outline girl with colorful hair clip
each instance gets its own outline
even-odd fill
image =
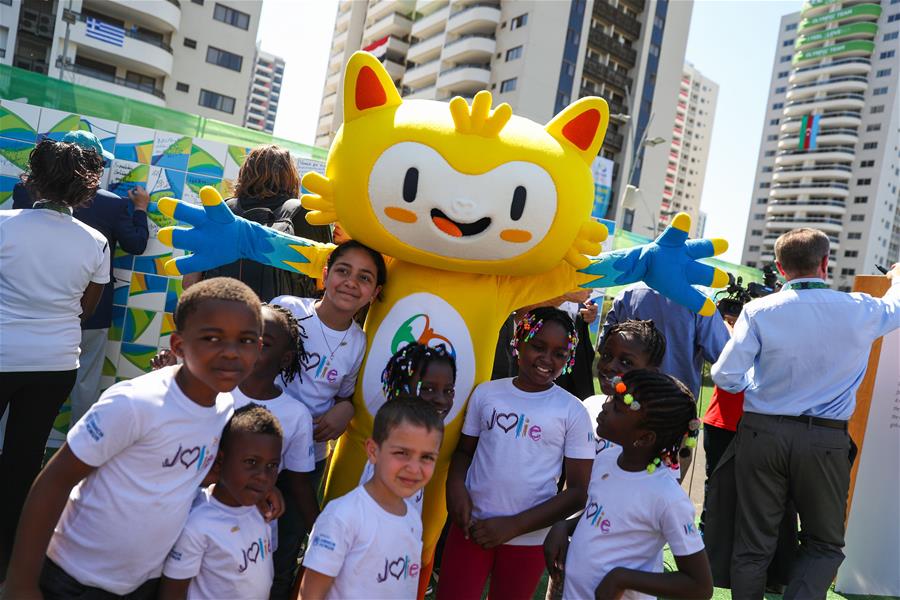
[[[594,462],[584,511],[580,515],[554,525],[543,544],[547,568],[553,576],[565,575],[563,599],[608,598],[644,599],[658,596],[669,598],[710,598],[713,592],[711,573],[703,542],[695,525],[695,513],[692,501],[663,467],[677,468],[679,451],[683,444],[695,444],[699,429],[694,400],[689,390],[678,380],[657,372],[642,369],[628,372],[620,378],[625,391],[615,390],[597,419],[597,434],[616,445],[599,454]],[[663,573],[662,549],[667,544],[672,548],[678,572]]]
[[[420,398],[433,405],[442,418],[446,418],[453,405],[455,393],[456,365],[455,357],[447,348],[445,344],[441,343],[431,346],[419,343],[410,343],[398,350],[389,360],[381,376],[383,392],[386,400],[394,399],[402,393]]]
[[[518,321],[512,345],[519,369],[516,377],[486,382],[477,387],[471,396],[459,443],[453,456],[447,482],[447,500],[451,524],[444,549],[438,599],[480,598],[489,577],[491,598],[532,598],[544,569],[542,543],[550,524],[576,512],[584,502],[594,448],[590,419],[580,400],[553,383],[564,370],[571,368],[578,339],[570,316],[557,308],[543,306],[527,313]],[[567,486],[561,493],[556,486],[565,462]]]

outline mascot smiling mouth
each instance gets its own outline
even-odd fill
[[[450,236],[455,238],[472,236],[483,232],[490,226],[491,220],[488,216],[471,223],[463,223],[455,221],[446,216],[440,209],[432,209],[430,215],[433,222],[441,231]]]

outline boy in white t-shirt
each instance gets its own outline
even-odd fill
[[[668,598],[710,598],[713,590],[709,563],[696,525],[693,503],[684,491],[662,467],[678,462],[680,447],[694,445],[700,426],[693,397],[686,387],[672,377],[648,370],[633,370],[622,376],[623,387],[614,391],[597,420],[597,434],[616,444],[598,455],[593,464],[587,499],[582,514],[552,526],[544,544],[546,566],[553,576],[565,575],[563,599],[605,598],[648,599],[658,596]],[[671,547],[677,568],[676,573],[663,573],[662,551],[666,542]]]
[[[274,572],[272,553],[271,529],[255,507],[275,484],[281,458],[283,433],[276,416],[254,403],[237,409],[224,430],[214,469],[218,475],[216,483],[198,494],[184,529],[166,561],[160,586],[160,597],[169,600],[229,599],[264,600],[268,598]]]
[[[425,486],[431,478],[443,435],[443,420],[433,408],[417,399],[399,398],[385,403],[375,415],[372,437],[365,442],[369,459],[374,466],[374,475],[369,481],[328,504],[313,529],[304,560],[305,571],[300,590],[300,600],[361,598],[372,599],[412,599],[416,597],[421,567],[422,527],[421,516],[406,501]]]
[[[23,512],[4,593],[8,597],[70,598],[105,592],[135,598],[154,598],[165,558],[180,534],[198,488],[214,461],[223,427],[233,412],[232,390],[249,374],[259,354],[261,325],[259,298],[245,285],[233,279],[218,278],[204,281],[184,292],[176,309],[172,348],[184,363],[113,385],[68,433],[66,442],[35,481]]]

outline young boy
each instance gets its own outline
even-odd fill
[[[300,600],[352,598],[369,598],[414,599],[417,592],[422,546],[422,524],[420,515],[407,503],[407,499],[426,485],[431,478],[443,435],[443,421],[433,408],[417,399],[398,398],[384,403],[375,416],[372,437],[365,442],[369,460],[374,466],[374,475],[369,481],[327,505],[313,529],[304,561],[305,572],[300,589]]]
[[[170,552],[163,571],[159,597],[165,600],[176,600],[210,598],[239,598],[249,600],[264,600],[268,598],[274,572],[272,557],[271,529],[255,506],[274,486],[278,472],[283,440],[283,432],[277,420],[270,411],[253,403],[237,409],[225,429],[214,469],[218,474],[217,483],[199,493],[180,537]]]
[[[186,290],[176,308],[171,347],[184,363],[113,385],[68,433],[67,440],[35,481],[22,514],[4,593],[7,598],[73,598],[109,593],[134,599],[154,597],[165,558],[182,530],[198,488],[214,461],[223,428],[234,410],[231,392],[250,372],[259,354],[261,329],[260,302],[251,289],[236,280],[215,277]]]

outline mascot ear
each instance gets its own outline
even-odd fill
[[[597,97],[583,97],[567,107],[550,121],[545,127],[546,131],[565,147],[571,148],[580,154],[583,160],[590,165],[598,153],[605,135],[609,119],[609,111],[607,101]]]
[[[368,113],[387,108],[399,106],[401,102],[401,98],[388,73],[378,59],[368,52],[358,51],[353,54],[347,64],[344,75],[343,118],[344,122],[350,122]]]

